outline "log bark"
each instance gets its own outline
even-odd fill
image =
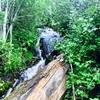
[[[63,95],[66,90],[65,81],[66,83],[66,75],[65,75],[68,68],[68,66],[65,66],[64,62],[63,64],[63,60],[62,56],[59,56],[57,59],[51,62],[45,67],[44,68],[46,69],[42,69],[42,71],[36,76],[32,79],[28,81],[24,82],[18,86],[16,88],[12,94],[8,97],[7,98],[6,100],[61,100],[61,99]]]

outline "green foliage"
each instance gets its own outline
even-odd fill
[[[26,64],[32,60],[34,54],[34,50],[36,43],[38,35],[36,31],[35,30],[33,23],[30,22],[32,21],[31,19],[28,23],[26,20],[26,18],[24,22],[26,21],[26,22],[25,26],[23,22],[22,24],[21,22],[16,24],[16,27],[13,33],[13,38],[14,36],[13,42],[16,48],[19,47],[22,49],[23,54],[23,58],[25,62],[25,64]]]
[[[99,0],[27,0],[23,1],[16,17],[16,19],[13,23],[12,42],[9,43],[9,39],[5,44],[3,41],[0,41],[0,78],[4,75],[12,74],[12,76],[14,76],[24,69],[32,59],[34,54],[34,50],[38,35],[36,31],[36,27],[47,26],[52,27],[52,28],[61,32],[64,37],[64,40],[60,42],[56,45],[56,49],[64,53],[65,57],[65,61],[73,65],[73,73],[71,69],[70,68],[67,75],[68,77],[68,81],[66,82],[67,90],[68,90],[66,94],[65,99],[73,99],[72,92],[72,86],[74,82],[75,90],[75,94],[76,98],[81,99],[85,99],[87,98],[91,100],[98,100],[98,97],[96,96],[93,98],[91,97],[90,92],[97,84],[100,84],[100,68],[99,70],[100,63],[100,59],[99,61],[100,55],[100,4]],[[15,3],[15,4],[11,10],[11,12],[12,12],[16,11],[19,6],[21,2],[18,0]],[[0,91],[3,92],[8,88],[7,84],[7,88],[1,87],[7,83],[3,82],[0,82]],[[1,25],[4,15],[3,17],[3,12],[0,12],[0,23]],[[12,22],[13,21],[9,20],[7,25],[11,24]],[[11,0],[8,2],[12,4],[12,1]],[[8,37],[10,37],[11,34],[8,34]],[[7,17],[11,17],[9,14]],[[13,17],[13,13],[11,13],[12,15]],[[0,29],[2,29],[1,26]],[[51,60],[51,58],[48,59]]]
[[[90,91],[98,84],[100,84],[100,70],[99,68],[100,64],[99,60],[100,54],[100,33],[99,35],[100,29],[100,14],[98,14],[99,12],[98,7],[92,6],[91,6],[86,9],[83,10],[83,12],[79,13],[73,17],[72,22],[71,28],[72,28],[70,32],[69,30],[69,34],[66,34],[66,35],[63,41],[62,41],[56,45],[56,49],[64,53],[65,55],[65,59],[67,63],[71,63],[73,66],[74,72],[70,69],[68,73],[68,81],[66,82],[67,90],[68,88],[67,94],[66,92],[67,97],[71,97],[72,95],[71,93],[73,82],[75,87],[75,92],[76,98],[83,99],[81,100],[88,98],[88,100],[91,96]],[[94,99],[96,97],[95,95]],[[72,13],[71,15],[73,15]]]
[[[4,16],[3,12],[0,12],[0,24],[4,23],[3,22],[3,18]]]
[[[9,82],[5,82],[1,80],[0,81],[0,96],[2,96],[2,95],[9,87],[10,85],[11,87],[11,83]]]
[[[34,48],[37,40],[37,36],[38,36],[35,28],[34,21],[34,14],[32,4],[34,4],[34,2],[33,0],[25,1],[24,0],[21,2],[18,0],[15,3],[15,4],[11,10],[11,11],[18,10],[17,17],[16,15],[16,19],[13,23],[14,27],[13,25],[12,37],[11,36],[11,34],[8,34],[7,42],[5,43],[2,41],[0,41],[0,76],[3,77],[3,75],[10,74],[15,77],[16,75],[17,74],[24,69],[25,69],[29,61],[30,62],[32,60],[34,53]],[[3,17],[3,13],[0,12],[0,18],[4,18]],[[11,7],[13,2],[10,0],[9,3],[10,4],[11,2]],[[10,38],[8,37],[12,38],[12,42],[8,39]],[[20,8],[18,8],[20,3],[23,3],[20,6]],[[10,23],[12,23],[12,21],[7,21]],[[10,18],[10,15],[7,16]],[[0,28],[1,30],[1,26]],[[0,20],[1,22],[1,19]]]
[[[0,42],[0,76],[8,74],[13,74],[22,70],[23,69],[23,65],[22,52],[20,48],[14,48],[14,45],[13,44]]]
[[[27,68],[25,67],[29,65],[27,64],[33,60],[33,58],[32,60],[34,53],[34,49],[37,39],[37,35],[38,37],[35,27],[34,22],[34,18],[32,4],[34,4],[34,1],[29,0],[27,1],[22,0],[22,1],[19,0],[15,1],[9,0],[9,3],[11,8],[8,8],[11,10],[11,14],[10,14],[7,16],[9,20],[6,21],[8,22],[7,25],[8,26],[7,29],[8,29],[10,24],[14,25],[13,26],[13,30],[9,33],[11,34],[7,34],[7,42],[1,41],[0,39],[0,77],[6,81],[1,84],[0,82],[0,85],[2,85],[2,87],[0,87],[0,91],[1,95],[0,96],[8,89],[10,85],[7,85],[6,80],[11,80],[9,81],[14,82],[14,78],[18,78],[21,71],[22,71]],[[2,22],[4,19],[3,13],[1,11],[0,14],[0,24],[2,24]],[[11,17],[16,17],[14,21],[10,20]],[[2,32],[3,26],[0,26],[0,32]],[[18,9],[17,15],[16,16],[13,14],[15,14]],[[12,43],[10,40],[8,39],[12,39]]]
[[[46,26],[53,27],[55,29],[60,31],[64,29],[62,28],[66,29],[64,28],[68,27],[69,14],[70,8],[70,3],[69,1],[71,0],[44,0],[40,1],[42,0],[37,0],[37,2],[36,0],[34,4],[35,14],[35,25],[38,26]]]

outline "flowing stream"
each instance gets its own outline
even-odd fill
[[[48,55],[54,51],[54,43],[58,41],[59,39],[60,41],[60,34],[54,31],[53,29],[49,28],[38,28],[38,30],[40,34],[40,36],[37,42],[36,47],[37,47],[36,50],[36,55],[40,60],[37,64],[32,67],[27,69],[27,70],[22,73],[21,78],[23,81],[29,80],[37,74],[38,70],[43,68],[45,65],[45,61]]]
[[[5,95],[2,97],[9,96],[10,94],[16,86],[20,83],[24,81],[27,81],[31,79],[38,74],[38,73],[42,68],[43,70],[45,66],[45,62],[49,54],[50,55],[54,50],[54,46],[55,42],[59,41],[61,38],[60,39],[60,35],[59,33],[54,31],[53,29],[45,27],[46,28],[39,28],[37,29],[39,34],[39,38],[36,45],[36,50],[35,48],[37,58],[40,59],[38,63],[30,68],[29,68],[26,70],[22,72],[20,79],[17,79],[11,88],[9,88],[9,89],[6,94],[7,95]]]

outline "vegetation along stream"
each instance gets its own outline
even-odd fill
[[[24,81],[29,80],[35,75],[37,74],[38,69],[41,69],[47,64],[51,61],[56,58],[56,56],[63,53],[64,55],[65,63],[68,63],[70,66],[68,71],[67,76],[66,86],[67,90],[64,97],[64,100],[100,100],[100,0],[0,0],[0,98],[4,98],[4,97],[9,95],[17,85]]]

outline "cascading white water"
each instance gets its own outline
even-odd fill
[[[49,28],[38,28],[38,32],[40,33],[40,36],[37,42],[36,47],[37,47],[36,50],[37,55],[36,53],[37,56],[40,60],[37,64],[32,67],[27,69],[27,70],[22,73],[21,78],[23,81],[29,80],[37,74],[39,70],[43,69],[45,65],[45,60],[46,58],[44,57],[51,53],[54,49],[54,43],[59,40],[60,40],[60,34],[54,31],[53,29]],[[42,44],[42,48],[40,47]]]
[[[54,51],[54,46],[55,42],[59,41],[60,39],[60,34],[59,33],[54,31],[53,29],[49,28],[38,28],[38,30],[40,34],[40,48],[41,48],[44,55],[43,54],[44,58],[50,54],[52,54],[50,53]]]
[[[38,72],[44,68],[45,64],[45,60],[40,60],[37,64],[30,68],[29,67],[26,71],[25,70],[21,76],[21,79],[24,81],[30,80],[31,79],[38,74]]]
[[[31,79],[37,75],[38,73],[39,72],[45,68],[45,61],[47,56],[54,51],[54,43],[60,40],[61,38],[60,39],[60,35],[59,33],[54,31],[53,29],[49,28],[38,28],[38,32],[40,33],[40,36],[37,42],[36,47],[36,55],[38,59],[39,57],[40,61],[38,63],[30,68],[29,68],[23,72],[22,73],[20,79],[17,79],[11,88],[7,91],[6,95],[3,96],[9,96],[11,92],[12,92],[16,85],[20,83],[20,82],[27,81]],[[41,46],[42,44],[42,48]]]

